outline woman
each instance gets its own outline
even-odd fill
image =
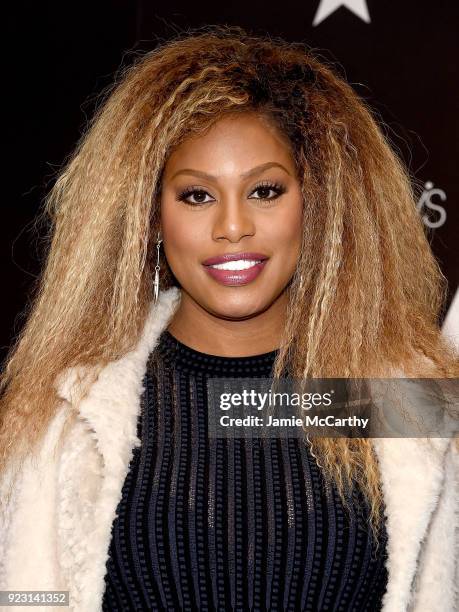
[[[316,437],[312,439],[227,440],[209,437],[206,386],[212,377],[457,377],[458,357],[442,338],[436,323],[446,287],[418,217],[407,171],[390,148],[367,107],[344,81],[302,46],[247,35],[241,28],[214,28],[175,39],[140,58],[124,74],[96,116],[49,195],[46,210],[54,222],[48,261],[28,321],[8,359],[2,379],[2,558],[1,589],[69,590],[70,610],[217,609],[330,610],[451,611],[454,598],[457,449],[448,438],[422,439]]]

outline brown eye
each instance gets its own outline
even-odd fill
[[[193,205],[197,205],[206,203],[214,200],[205,190],[199,189],[188,189],[179,194],[177,199],[186,203]],[[211,199],[206,199],[207,196]]]
[[[275,183],[264,183],[255,187],[255,188],[251,193],[251,198],[266,201],[274,200],[284,193],[285,193],[286,189],[282,185]],[[256,193],[255,197],[252,196]]]

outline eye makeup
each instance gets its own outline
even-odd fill
[[[249,199],[257,199],[267,203],[277,199],[287,191],[284,185],[276,181],[265,180],[256,184],[251,190],[249,194]],[[176,199],[192,206],[199,206],[214,200],[207,190],[199,186],[188,186],[179,192]],[[253,197],[253,194],[259,192],[269,193],[264,197]],[[210,196],[211,200],[205,200],[206,196]],[[190,201],[190,197],[199,201]],[[274,195],[269,195],[270,191]]]

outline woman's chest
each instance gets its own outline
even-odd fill
[[[229,439],[209,437],[205,396],[199,382],[178,378],[168,391],[158,389],[154,379],[147,380],[138,432],[142,443],[135,451],[124,485],[114,524],[107,569],[104,605],[112,608],[197,609],[377,610],[386,585],[386,532],[383,524],[378,548],[367,523],[367,508],[357,490],[347,497],[351,508],[348,513],[335,489],[326,487],[320,471],[307,446],[299,438]]]

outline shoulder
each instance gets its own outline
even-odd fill
[[[65,435],[68,427],[73,422],[73,413],[68,402],[61,401],[47,426],[43,435],[34,447],[26,454],[19,457],[13,456],[7,463],[0,476],[0,534],[6,533],[14,511],[22,498],[29,496],[31,491],[35,491],[36,495],[42,494],[43,490],[42,486],[48,477],[53,479],[59,464],[59,456],[65,444]],[[0,537],[0,550],[3,543]]]
[[[60,398],[73,404],[77,403],[79,394],[82,390],[82,383],[90,376],[92,369],[86,366],[72,366],[64,369],[56,378],[54,382],[54,386]]]

